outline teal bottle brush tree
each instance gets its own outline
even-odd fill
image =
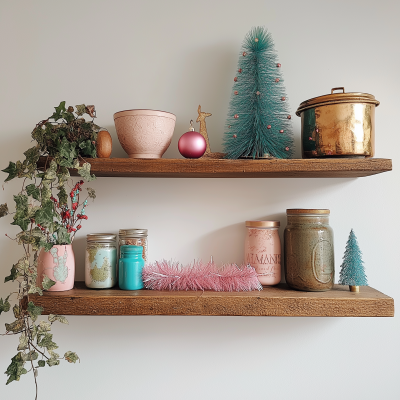
[[[242,158],[278,158],[283,159],[292,157],[294,148],[292,130],[291,117],[283,80],[281,73],[281,65],[278,61],[271,34],[264,27],[256,27],[249,31],[244,40],[239,57],[238,66],[234,81],[224,136],[224,150],[227,158],[233,159]]]
[[[347,242],[342,264],[341,265],[339,284],[344,285],[349,285],[351,291],[358,292],[359,290],[359,286],[368,286],[367,278],[365,272],[364,264],[362,260],[362,254],[358,244],[357,238],[352,228]]]

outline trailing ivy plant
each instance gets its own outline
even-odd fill
[[[71,351],[67,351],[62,358],[56,351],[58,347],[51,332],[52,324],[57,322],[68,324],[67,318],[60,315],[49,315],[47,320],[38,320],[44,309],[35,305],[31,298],[33,294],[42,295],[42,291],[48,289],[56,283],[46,276],[38,287],[37,282],[38,255],[40,251],[48,251],[56,244],[69,244],[73,241],[76,231],[80,229],[82,220],[87,218],[84,211],[89,198],[95,199],[96,195],[93,189],[87,188],[87,196],[81,197],[83,181],[92,181],[96,177],[90,173],[90,164],[81,160],[83,156],[95,157],[97,133],[101,128],[92,122],[96,115],[94,106],[81,105],[65,108],[65,102],[61,102],[51,117],[38,123],[32,132],[36,145],[24,152],[25,157],[23,161],[12,162],[2,171],[7,173],[6,182],[16,178],[22,178],[22,189],[14,196],[15,212],[10,213],[7,204],[0,205],[0,217],[13,214],[12,224],[20,228],[14,239],[21,246],[22,256],[12,267],[9,275],[5,277],[5,282],[18,282],[18,290],[12,293],[4,299],[0,297],[0,314],[12,310],[15,320],[5,324],[6,332],[3,336],[20,335],[17,351],[5,373],[8,377],[7,384],[13,381],[19,381],[22,375],[32,370],[36,388],[36,399],[38,394],[37,377],[39,368],[59,365],[61,358],[73,364],[79,360],[78,355]],[[72,185],[68,168],[75,168],[83,179]],[[39,167],[39,160],[40,156],[50,156],[44,159]],[[11,301],[13,294],[17,300],[12,308]],[[84,114],[90,115],[91,120],[85,121]]]

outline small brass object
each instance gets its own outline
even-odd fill
[[[358,286],[354,286],[350,285],[349,287],[351,292],[360,292],[360,287]]]

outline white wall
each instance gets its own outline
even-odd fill
[[[71,104],[96,104],[98,123],[111,131],[114,141],[113,157],[125,157],[114,132],[113,112],[139,107],[175,112],[177,120],[173,141],[165,157],[178,157],[177,140],[187,129],[189,119],[196,119],[198,105],[214,115],[207,120],[212,150],[222,152],[222,135],[241,42],[251,26],[264,25],[272,32],[280,58],[292,114],[303,100],[328,93],[332,87],[344,86],[346,90],[373,93],[382,104],[376,110],[376,157],[393,158],[394,172],[358,179],[171,179],[99,178],[93,185],[99,196],[88,210],[89,219],[75,242],[78,278],[83,279],[83,258],[86,233],[133,227],[149,228],[150,259],[171,258],[185,262],[213,255],[218,262],[239,261],[243,258],[244,220],[278,217],[284,229],[286,208],[329,208],[335,236],[336,278],[350,228],[354,228],[362,250],[370,285],[395,298],[400,298],[398,257],[399,197],[399,172],[397,163],[399,147],[399,23],[400,3],[389,0],[329,1],[314,0],[134,1],[43,1],[0,1],[0,167],[5,168],[10,160],[17,161],[30,144],[30,133],[36,123],[50,115],[61,100]],[[75,317],[69,317],[70,325],[53,328],[61,351],[74,350],[81,356],[81,364],[42,369],[39,375],[39,399],[66,399],[140,398],[145,399],[332,399],[399,399],[399,318],[155,317]],[[21,253],[17,246],[3,235],[19,232],[7,219],[0,222],[0,276],[5,276]],[[32,375],[5,387],[6,375],[0,379],[0,399],[35,397]],[[16,337],[1,337],[0,342],[0,372],[5,370],[18,345]],[[0,191],[0,203],[13,204],[12,197],[21,183],[11,182]],[[300,157],[300,118],[292,118]],[[0,296],[7,296],[13,285],[0,283]],[[1,326],[11,319],[10,313],[0,317]]]

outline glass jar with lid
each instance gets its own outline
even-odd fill
[[[306,291],[325,291],[331,289],[334,283],[334,258],[333,231],[329,224],[329,219],[330,211],[327,209],[287,209],[287,224],[284,234],[284,253],[285,275],[287,284],[294,289]]]
[[[119,246],[127,245],[142,246],[143,250],[142,257],[146,263],[148,259],[148,229],[119,229]]]
[[[117,243],[116,234],[104,233],[87,234],[87,244],[85,256],[85,283],[88,288],[93,288],[97,289],[113,287],[117,282]]]
[[[245,258],[245,263],[250,265],[255,268],[259,280],[262,285],[275,285],[281,282],[281,245],[278,231],[280,226],[280,221],[246,221]]]

